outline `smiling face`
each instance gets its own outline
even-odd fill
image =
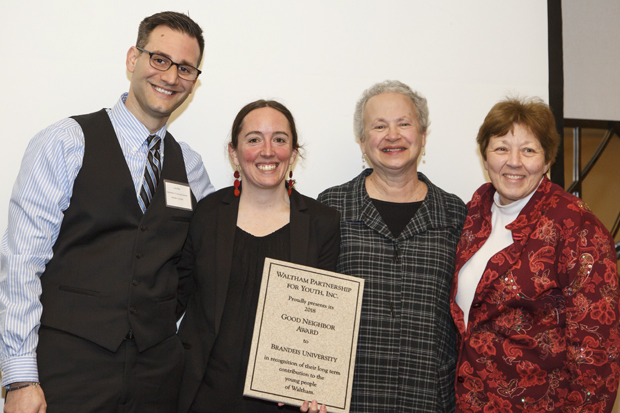
[[[415,106],[409,97],[398,93],[383,93],[372,97],[368,100],[364,109],[363,121],[364,125],[364,141],[360,143],[362,151],[369,159],[374,169],[388,174],[409,169],[414,173],[417,169],[417,160],[421,150],[426,142],[426,134],[420,133]]]
[[[490,138],[485,157],[484,166],[488,173],[492,183],[499,195],[501,204],[506,205],[526,197],[536,190],[543,176],[549,169],[551,163],[545,163],[545,154],[539,140],[526,128],[516,123],[512,131],[503,136],[494,136]]]
[[[243,181],[243,191],[250,189],[271,189],[280,187],[284,190],[283,182],[286,176],[289,166],[295,162],[297,151],[293,150],[292,137],[289,122],[283,114],[269,106],[250,111],[243,120],[242,127],[238,137],[237,148],[233,148],[232,144],[229,144],[229,153],[234,164],[240,167]]]
[[[195,82],[184,80],[177,76],[177,66],[173,65],[168,71],[160,71],[150,66],[148,53],[141,52],[135,47],[131,47],[127,55],[127,70],[133,74],[127,99],[125,104],[132,114],[152,132],[159,130],[167,121],[172,112],[182,104],[193,90]],[[161,54],[168,57],[175,62],[198,67],[200,54],[198,42],[195,38],[165,26],[158,26],[151,33],[144,49],[150,52]]]

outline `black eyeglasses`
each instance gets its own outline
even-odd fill
[[[151,67],[161,71],[165,71],[169,70],[172,65],[177,65],[177,73],[180,78],[185,80],[192,81],[196,80],[197,78],[202,72],[198,69],[190,65],[177,63],[174,62],[169,58],[163,55],[156,53],[150,52],[146,50],[139,47],[135,47],[140,51],[149,54],[149,60]]]

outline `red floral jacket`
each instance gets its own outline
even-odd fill
[[[456,382],[457,412],[610,412],[613,407],[620,378],[619,288],[616,257],[613,238],[582,201],[545,178],[515,221],[507,227],[512,233],[514,243],[496,254],[490,260],[476,289],[466,332],[462,311],[455,301],[459,271],[486,241],[491,231],[491,207],[495,190],[491,184],[486,184],[477,190],[468,206],[469,210],[458,247],[450,307],[459,335],[459,356]]]

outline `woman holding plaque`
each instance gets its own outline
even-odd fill
[[[457,252],[451,309],[460,336],[456,386],[457,412],[499,411],[504,412],[612,412],[620,375],[619,288],[614,240],[602,224],[580,199],[568,193],[545,176],[556,156],[560,142],[551,108],[539,99],[509,99],[497,103],[488,114],[479,130],[477,141],[491,182],[481,186],[468,204],[469,210]]]
[[[355,109],[354,126],[364,159],[373,165],[351,181],[323,192],[318,199],[341,212],[341,243],[337,271],[365,279],[351,406],[352,412],[448,412],[454,410],[454,371],[456,363],[456,335],[449,308],[449,297],[456,247],[466,214],[465,205],[457,196],[447,193],[433,184],[425,175],[417,171],[420,155],[424,155],[429,119],[426,99],[401,82],[388,81],[374,85],[364,92]]]
[[[274,412],[293,409],[289,406],[280,407],[275,403],[242,396],[243,392],[264,262],[266,257],[328,270],[335,270],[339,247],[339,215],[337,211],[300,194],[293,188],[292,167],[298,155],[299,145],[293,115],[279,102],[258,100],[243,107],[234,120],[228,152],[235,169],[235,185],[210,195],[199,203],[194,214],[179,267],[179,315],[186,309],[178,334],[186,349],[185,370],[181,388],[179,412]],[[301,411],[318,412],[320,407],[315,402],[302,404]],[[326,412],[325,405],[319,411]]]

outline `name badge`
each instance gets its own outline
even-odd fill
[[[168,207],[181,209],[188,210],[192,210],[191,194],[190,185],[167,180],[164,180],[164,185],[166,201],[166,206]]]

